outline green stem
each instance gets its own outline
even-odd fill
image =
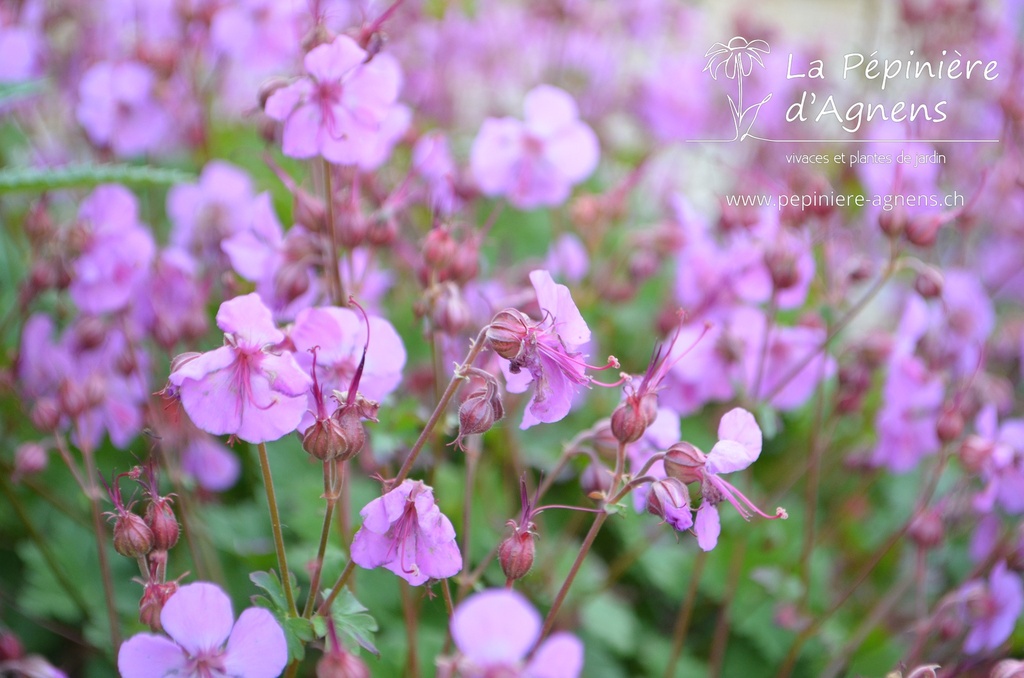
[[[337,580],[331,589],[331,592],[318,609],[317,614],[322,616],[328,613],[333,602],[345,585],[355,569],[355,562],[350,560]]]
[[[390,487],[395,487],[403,482],[408,475],[415,461],[443,414],[448,404],[458,388],[463,378],[463,369],[471,365],[484,346],[485,333],[488,327],[484,326],[474,341],[462,365],[456,369],[453,376],[409,453],[403,465],[396,476],[390,483]]]
[[[338,497],[337,492],[337,475],[335,463],[333,459],[323,461],[324,490],[326,505],[320,540],[309,591],[302,615],[305,619],[311,616],[318,592],[323,566],[327,543],[329,539],[332,519]],[[345,468],[344,461],[340,471],[344,476]]]
[[[707,552],[701,550],[696,556],[685,601],[681,607],[673,632],[673,643],[670,658],[663,678],[673,678],[678,661],[687,635],[700,578],[702,571],[707,559]]]
[[[731,558],[726,595],[717,619],[712,642],[709,673],[713,678],[721,675],[729,634],[731,611],[731,606],[734,599],[742,569],[747,541],[743,538],[736,546]]]
[[[259,458],[271,519],[271,525],[275,543],[275,547],[282,584],[288,608],[289,615],[294,617],[298,615],[291,583],[278,508],[268,456],[265,443],[259,442],[258,447]]]
[[[403,580],[400,584],[400,592],[405,622],[408,649],[406,670],[405,675],[411,678],[419,678],[417,624],[417,616],[416,603],[411,594],[411,587]]]

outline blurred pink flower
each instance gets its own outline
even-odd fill
[[[574,678],[582,673],[584,660],[582,643],[574,635],[564,632],[556,633],[542,643],[535,654],[528,662],[523,662],[541,633],[541,617],[526,598],[515,590],[491,589],[474,594],[458,605],[450,622],[452,637],[459,654],[452,664],[458,675],[467,678],[485,678],[489,676],[518,676],[524,678]]]
[[[567,415],[572,405],[572,400],[579,387],[589,385],[592,379],[586,374],[587,365],[576,349],[590,340],[590,331],[575,304],[567,287],[555,283],[546,270],[535,270],[530,275],[543,317],[542,321],[536,322],[519,312],[511,309],[498,314],[504,318],[498,333],[490,330],[489,334],[516,347],[503,356],[501,368],[505,376],[507,390],[512,393],[523,393],[533,383],[535,392],[525,412],[521,428],[525,429],[542,422],[551,423],[559,421]]]
[[[401,77],[397,62],[387,54],[379,54],[367,61],[367,53],[350,37],[340,34],[333,42],[317,46],[306,55],[304,63],[308,76],[273,93],[267,100],[266,111],[268,116],[283,123],[283,152],[291,157],[307,158],[319,155],[332,162],[340,164],[356,164],[371,163],[378,152],[378,135],[397,99]]]
[[[118,63],[102,62],[91,67],[82,78],[79,87],[79,101],[76,111],[77,118],[93,143],[110,149],[119,156],[134,156],[159,149],[170,131],[171,121],[163,105],[155,99],[155,75],[149,67],[133,61]]]
[[[316,355],[317,379],[326,394],[334,390],[346,393],[362,358],[367,332],[363,319],[349,308],[318,307],[304,310],[299,313],[289,335],[296,349],[295,357],[299,365],[308,373],[314,364],[311,349],[319,347]],[[379,402],[393,392],[400,382],[406,359],[406,351],[401,338],[388,320],[375,315],[368,318],[371,341],[367,349],[358,391],[365,397]],[[298,430],[304,430],[314,422],[313,412],[317,410],[314,395],[310,391],[308,409]]]
[[[472,174],[483,193],[489,196],[504,196],[513,205],[521,209],[561,205],[568,197],[572,187],[587,178],[597,166],[600,152],[598,140],[591,128],[579,120],[577,108],[571,96],[563,90],[547,85],[541,85],[530,91],[524,101],[525,121],[509,118],[490,118],[485,121],[473,143],[470,162]]]
[[[1019,574],[1009,571],[1005,562],[1000,560],[993,568],[987,581],[973,580],[965,584],[960,593],[962,614],[970,629],[964,641],[964,652],[971,654],[994,650],[1009,638],[1024,606],[1024,587]]]
[[[721,478],[720,474],[729,473],[744,469],[758,459],[762,448],[762,433],[752,413],[740,408],[736,408],[723,415],[718,432],[719,440],[707,456],[701,474],[702,501],[696,516],[695,531],[700,549],[710,551],[716,546],[720,532],[720,518],[716,506],[724,500],[732,504],[744,519],[748,520],[754,513],[767,519],[784,518],[788,516],[783,509],[777,509],[775,515],[765,514],[736,488]]]
[[[275,440],[296,429],[306,409],[306,396],[312,382],[310,376],[301,370],[290,353],[272,353],[273,346],[284,340],[284,334],[274,326],[270,312],[254,292],[222,303],[217,315],[217,324],[225,333],[225,345],[184,362],[169,377],[170,383],[180,388],[181,402],[196,427],[216,435],[231,434],[252,443]]]
[[[118,668],[123,678],[147,678],[172,675],[184,678],[210,678],[214,676],[244,676],[248,678],[276,678],[284,669],[288,660],[288,650],[284,633],[270,611],[256,607],[245,610],[235,623],[231,602],[227,595],[214,584],[199,582],[183,586],[167,600],[160,614],[160,624],[169,637],[147,633],[140,633],[127,640],[118,651]]]
[[[171,188],[167,197],[167,212],[172,224],[170,243],[196,256],[207,266],[224,258],[221,249],[223,241],[246,229],[253,219],[252,212],[255,204],[251,179],[242,169],[224,161],[215,160],[205,166],[197,183],[178,184]]]
[[[236,454],[212,437],[198,432],[185,446],[181,452],[181,466],[183,471],[194,479],[202,489],[212,492],[220,492],[231,488],[237,481],[241,474],[241,464]]]
[[[360,513],[363,523],[353,540],[351,547],[351,559],[363,568],[370,569],[383,566],[414,586],[421,585],[429,579],[442,579],[453,576],[461,571],[463,563],[452,524],[435,504],[432,488],[419,481],[405,480],[397,487],[366,505]]]
[[[121,185],[106,185],[98,187],[80,206],[78,219],[86,234],[81,253],[74,261],[69,294],[79,308],[86,313],[96,314],[121,310],[132,300],[138,287],[145,279],[155,253],[155,245],[149,232],[138,220],[138,205],[134,195]]]

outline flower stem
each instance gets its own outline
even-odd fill
[[[325,615],[329,612],[331,605],[345,585],[355,569],[355,562],[350,560],[349,561],[339,577],[331,589],[331,592],[317,610],[317,615]]]
[[[334,214],[332,182],[332,164],[324,158],[323,163],[326,221],[326,228],[329,237],[331,250],[330,255],[326,259],[325,266],[328,270],[328,278],[330,282],[333,303],[337,306],[346,306],[347,302],[340,276],[338,255],[339,249]]]
[[[405,675],[411,678],[419,678],[418,650],[417,637],[417,616],[416,603],[411,594],[411,587],[403,580],[400,584],[400,593],[406,630],[408,651]]]
[[[744,538],[737,543],[731,557],[726,593],[717,619],[712,642],[709,673],[713,678],[722,675],[722,667],[725,657],[729,635],[731,611],[731,606],[735,597],[741,573],[747,543]]]
[[[292,589],[278,508],[268,456],[265,444],[261,441],[258,445],[259,459],[270,512],[271,524],[275,542],[275,548],[284,592],[290,616],[297,616],[297,610]]]
[[[484,346],[484,340],[487,327],[485,326],[474,341],[462,365],[458,367],[427,422],[424,426],[397,475],[390,483],[390,487],[394,487],[400,484],[408,475],[415,461],[443,414],[448,404],[458,388],[463,377],[462,373],[463,369],[471,365]]]
[[[681,607],[673,632],[673,643],[670,658],[664,676],[666,678],[673,678],[675,671],[687,634],[701,574],[707,559],[707,552],[699,551],[695,558],[685,601]]]
[[[470,562],[471,524],[474,482],[480,454],[478,450],[474,449],[472,443],[466,454],[466,475],[462,522],[462,541],[461,552],[466,562]],[[444,587],[447,588],[447,582]]]
[[[311,616],[315,603],[319,588],[326,548],[330,533],[332,519],[338,497],[337,492],[337,468],[333,459],[323,461],[324,493],[326,504],[324,517],[317,557],[314,566],[314,570],[307,598],[302,615],[305,619]],[[340,469],[343,476],[345,471],[345,465],[343,461]]]

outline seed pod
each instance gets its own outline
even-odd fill
[[[626,401],[619,404],[613,412],[610,419],[611,432],[620,443],[627,444],[639,440],[643,435],[648,425],[645,417],[641,411],[639,405],[631,396]]]
[[[153,501],[148,505],[145,516],[145,522],[152,533],[154,550],[167,551],[177,543],[179,536],[180,528],[171,505],[171,499],[161,496],[157,501]]]
[[[115,549],[120,555],[131,558],[136,558],[147,555],[153,548],[154,537],[150,529],[142,518],[133,513],[125,511],[120,513],[117,517],[113,532],[113,540]]]
[[[499,544],[498,557],[503,571],[508,581],[516,581],[526,576],[532,567],[535,559],[535,543],[533,533],[529,530],[521,530],[517,527],[512,534]]]
[[[158,632],[162,630],[160,615],[166,602],[178,589],[178,584],[175,580],[168,582],[149,582],[145,584],[144,592],[139,604],[139,618],[140,622],[150,627],[153,631]]]

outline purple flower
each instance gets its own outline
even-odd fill
[[[123,643],[118,654],[118,668],[123,678],[150,678],[156,676],[179,676],[183,678],[210,678],[214,676],[244,676],[248,678],[273,678],[279,675],[287,665],[288,655],[285,635],[270,611],[260,608],[246,609],[235,623],[230,599],[218,586],[209,583],[199,582],[183,586],[167,600],[160,614],[161,626],[169,637],[146,633],[137,634]]]
[[[283,138],[283,152],[291,157],[307,158],[319,155],[332,162],[340,164],[372,164],[379,143],[378,134],[397,98],[401,77],[397,61],[385,54],[378,54],[367,62],[367,53],[350,37],[340,34],[333,42],[317,46],[305,56],[304,65],[309,76],[274,92],[267,101],[266,112],[269,117],[284,123]]]
[[[583,666],[583,645],[575,636],[563,632],[554,634],[543,643],[532,658],[524,666],[524,659],[539,637],[541,629],[541,618],[526,598],[516,591],[504,589],[491,589],[470,596],[456,608],[451,621],[452,638],[459,652],[453,667],[463,678],[485,678],[489,676],[517,676],[523,678],[574,678],[581,674]]]
[[[504,195],[511,204],[521,209],[531,209],[544,206],[557,206],[567,199],[573,186],[588,177],[596,168],[599,157],[599,143],[593,131],[579,119],[576,104],[568,93],[552,86],[542,85],[530,90],[524,101],[525,122],[512,118],[486,119],[471,148],[471,170],[481,190],[488,196]]]
[[[936,431],[936,425],[945,390],[941,378],[930,371],[923,361],[914,355],[897,352],[890,359],[882,392],[882,405],[876,417],[876,425],[878,432],[878,443],[872,455],[872,462],[880,466],[884,465],[894,472],[903,473],[913,469],[922,458],[938,451],[940,444]]]
[[[319,307],[301,311],[289,335],[296,349],[296,360],[307,373],[312,369],[313,357],[309,350],[319,346],[316,356],[317,378],[325,393],[335,390],[343,393],[347,391],[363,356],[367,330],[362,318],[349,308]],[[358,391],[365,397],[379,402],[389,395],[400,383],[406,358],[405,348],[400,337],[389,321],[377,316],[369,316],[368,321],[371,340],[367,349]],[[317,411],[314,395],[310,392],[308,410],[298,430],[303,430],[313,423],[313,412]]]
[[[525,412],[521,428],[526,429],[539,422],[552,423],[563,419],[571,408],[573,398],[579,387],[589,385],[592,379],[584,373],[588,366],[576,349],[590,340],[590,330],[578,310],[567,287],[555,283],[546,270],[535,270],[530,275],[544,320],[537,322],[512,309],[500,312],[488,331],[488,339],[499,355],[507,360],[501,362],[508,392],[522,393],[533,383],[534,394]]]
[[[77,118],[94,144],[110,148],[118,156],[133,156],[158,149],[168,134],[171,121],[164,108],[153,96],[155,76],[147,66],[134,62],[129,61],[121,63],[103,62],[95,65],[84,74],[79,87],[79,103],[76,109]]]
[[[172,223],[170,239],[172,244],[198,256],[205,261],[216,261],[223,258],[221,251],[222,241],[244,230],[253,219],[252,212],[254,204],[252,184],[247,174],[238,167],[222,161],[212,161],[205,166],[197,184],[179,184],[170,189],[167,199],[167,211]]]
[[[216,435],[231,434],[252,443],[271,441],[295,430],[306,410],[306,396],[312,382],[310,376],[301,370],[290,353],[278,354],[271,352],[273,346],[284,340],[284,334],[274,326],[270,312],[254,292],[222,303],[217,315],[217,324],[225,333],[225,345],[184,362],[169,378],[170,383],[179,387],[182,404],[196,427]]]
[[[701,474],[702,503],[697,512],[695,530],[700,548],[705,551],[710,551],[716,546],[720,532],[720,518],[716,506],[724,500],[733,505],[743,518],[749,520],[753,513],[769,519],[787,518],[786,512],[780,507],[773,516],[765,514],[737,489],[719,475],[744,469],[758,459],[762,448],[762,436],[759,426],[751,413],[741,408],[736,408],[723,415],[718,432],[719,440],[707,456]]]
[[[351,547],[352,561],[369,570],[383,565],[415,587],[430,579],[441,579],[453,576],[462,570],[462,558],[456,542],[456,534],[450,521],[435,504],[432,489],[420,481],[405,480],[402,484],[366,505],[360,513],[363,523],[353,540]]]
[[[86,230],[85,241],[80,255],[75,259],[69,292],[78,307],[87,313],[96,314],[121,310],[132,300],[138,286],[145,278],[155,253],[155,245],[151,236],[144,226],[138,222],[138,204],[133,194],[121,185],[105,185],[97,188],[82,204],[79,211],[79,220]]]
[[[1024,586],[1019,575],[1008,570],[1005,562],[1001,561],[992,568],[988,581],[973,580],[965,584],[960,594],[963,615],[970,629],[964,642],[964,652],[971,654],[994,650],[1002,644],[1011,634],[1024,606]]]
[[[199,487],[210,492],[220,492],[231,488],[237,481],[241,473],[241,464],[236,454],[215,439],[203,433],[197,433],[185,446],[181,452],[181,465],[184,472],[194,478]]]

